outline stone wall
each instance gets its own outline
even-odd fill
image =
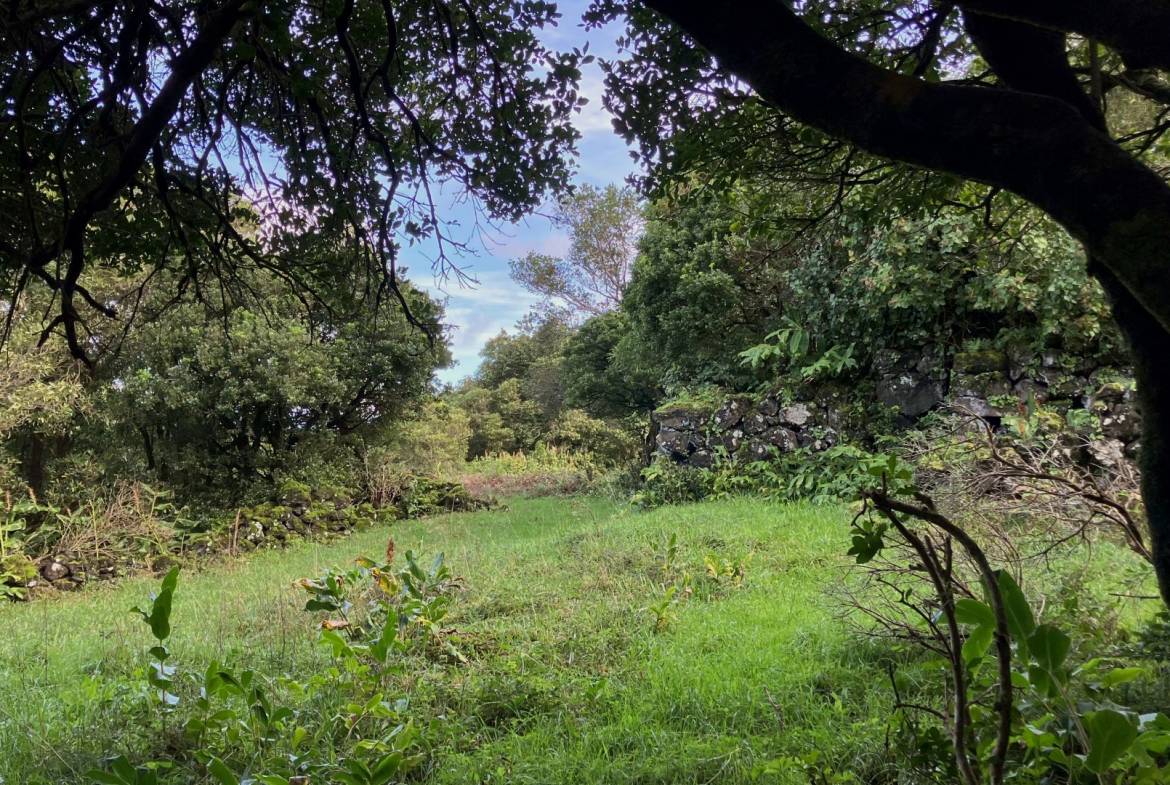
[[[1139,446],[1140,418],[1134,404],[1133,385],[1115,369],[1069,368],[1054,357],[1032,358],[1027,363],[1015,361],[998,351],[961,352],[948,360],[930,349],[918,352],[886,355],[875,364],[872,375],[872,398],[891,413],[900,426],[911,426],[927,413],[943,407],[970,413],[999,428],[1004,417],[1026,411],[1034,404],[1042,405],[1054,415],[1062,417],[1071,410],[1081,410],[1095,419],[1101,436],[1087,445],[1087,461],[1109,467],[1134,456]],[[720,450],[735,460],[759,460],[767,457],[773,447],[784,453],[803,447],[821,451],[850,436],[842,426],[844,407],[863,396],[864,384],[852,389],[824,387],[802,391],[808,401],[786,404],[779,393],[762,397],[734,396],[712,405],[689,404],[662,408],[652,416],[651,439],[654,452],[676,462],[702,468],[710,467]]]
[[[670,407],[657,411],[652,418],[652,435],[655,451],[677,462],[708,469],[720,451],[735,460],[753,461],[768,458],[773,447],[782,452],[790,452],[801,447],[823,450],[838,442],[836,411],[816,403],[794,403],[785,405],[777,395],[770,395],[758,401],[746,396],[736,396],[727,399],[713,411],[695,406]]]

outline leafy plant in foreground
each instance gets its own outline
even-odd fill
[[[332,782],[344,785],[385,785],[401,782],[425,759],[422,734],[409,714],[410,696],[393,677],[407,672],[413,657],[440,650],[448,661],[464,661],[442,624],[458,582],[440,556],[426,569],[408,552],[401,569],[361,557],[351,570],[329,570],[318,578],[298,582],[309,595],[306,610],[323,614],[318,638],[332,653],[332,665],[306,679],[267,676],[254,668],[235,668],[213,660],[202,672],[177,668],[167,645],[172,633],[171,616],[179,575],[177,566],[167,574],[149,604],[132,610],[147,624],[156,643],[148,649],[151,704],[161,707],[165,721],[161,734],[148,733],[153,745],[168,752],[159,759],[136,763],[127,755],[116,756],[87,776],[97,785],[161,785],[207,779],[220,785],[305,785],[312,782]]]
[[[899,594],[895,601],[906,613],[901,617],[873,613],[901,637],[914,640],[936,655],[939,668],[947,674],[946,702],[940,710],[897,702],[898,728],[903,742],[916,752],[920,767],[929,770],[932,778],[969,785],[1010,781],[1034,783],[1133,783],[1143,785],[1170,782],[1170,717],[1160,712],[1141,714],[1118,703],[1116,688],[1146,675],[1143,669],[1118,667],[1099,657],[1076,663],[1074,640],[1056,624],[1039,623],[1023,591],[1008,571],[994,568],[979,543],[914,490],[908,469],[893,459],[885,465],[874,461],[869,467],[882,489],[865,492],[865,504],[855,521],[851,554],[863,565],[885,553],[887,564],[870,568],[876,581]],[[949,737],[952,761],[938,759],[937,733],[923,732],[923,714],[938,718]],[[910,568],[898,567],[897,552],[912,560]],[[930,590],[923,597],[915,583],[924,581]]]
[[[157,696],[160,704],[165,709],[173,708],[179,701],[178,695],[173,692],[176,668],[166,662],[170,657],[170,653],[165,644],[171,633],[170,620],[174,592],[177,585],[179,567],[175,566],[165,575],[158,593],[152,596],[149,609],[133,608],[133,612],[138,614],[149,627],[157,643],[149,649],[150,662],[148,672],[148,683],[158,690]]]

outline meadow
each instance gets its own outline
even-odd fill
[[[839,608],[824,592],[840,580],[848,538],[847,514],[839,506],[782,506],[744,499],[638,512],[599,497],[512,499],[505,509],[400,522],[325,544],[307,542],[179,577],[169,645],[178,668],[202,669],[212,659],[269,673],[306,675],[330,663],[295,581],[363,554],[380,555],[392,535],[400,554],[409,548],[426,560],[441,550],[460,582],[448,623],[466,664],[416,660],[398,679],[415,717],[431,723],[426,764],[416,773],[424,782],[605,783],[806,782],[802,766],[769,762],[817,751],[836,767],[888,782],[895,778],[880,743],[891,704],[885,657],[841,625]],[[147,629],[129,613],[158,583],[143,577],[52,601],[5,607],[0,648],[0,775],[9,784],[85,782],[85,772],[116,753],[138,758],[174,741],[144,738],[130,719],[142,714],[143,653],[152,643]],[[665,571],[704,576],[705,563],[739,565],[739,577],[697,583],[663,607]]]

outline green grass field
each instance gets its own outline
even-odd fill
[[[775,506],[747,499],[638,513],[596,498],[513,500],[506,510],[431,518],[368,531],[328,544],[307,543],[182,577],[175,600],[171,646],[179,665],[201,670],[212,658],[273,674],[310,672],[328,662],[294,580],[384,549],[387,535],[426,558],[441,550],[466,585],[454,604],[455,639],[470,661],[459,667],[424,663],[407,676],[416,716],[444,718],[423,777],[433,783],[748,783],[759,763],[816,749],[844,769],[875,774],[888,765],[880,741],[890,700],[877,654],[845,631],[824,591],[839,579],[847,537],[847,516],[837,507]],[[126,720],[140,709],[141,654],[151,643],[146,628],[128,612],[157,582],[142,578],[72,597],[0,609],[0,773],[9,785],[86,781],[82,773],[108,754],[123,753],[139,759],[148,754]],[[701,574],[706,554],[734,560],[751,554],[744,584],[700,592],[675,607],[666,628],[658,632],[648,606],[660,597],[664,542],[677,536],[679,568]],[[804,782],[795,771],[777,781]]]

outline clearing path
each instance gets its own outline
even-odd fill
[[[327,544],[303,543],[181,578],[175,601],[171,647],[176,663],[197,668],[213,659],[271,673],[307,674],[329,663],[294,581],[365,554],[380,557],[391,534],[399,552],[412,548],[424,562],[442,550],[452,571],[466,580],[452,607],[453,640],[469,659],[464,665],[424,664],[408,675],[412,709],[421,720],[443,717],[423,777],[430,783],[749,783],[769,760],[814,751],[862,776],[887,774],[880,736],[890,704],[884,667],[873,648],[859,643],[840,622],[838,604],[824,594],[839,579],[848,545],[847,515],[842,509],[737,500],[638,512],[600,498],[511,499],[507,509],[402,522]],[[28,784],[86,781],[82,774],[105,755],[156,750],[157,740],[142,740],[125,719],[139,702],[143,651],[151,645],[145,626],[126,612],[158,585],[155,579],[138,579],[57,600],[0,608],[0,782]],[[787,765],[762,782],[806,782],[806,775]]]

